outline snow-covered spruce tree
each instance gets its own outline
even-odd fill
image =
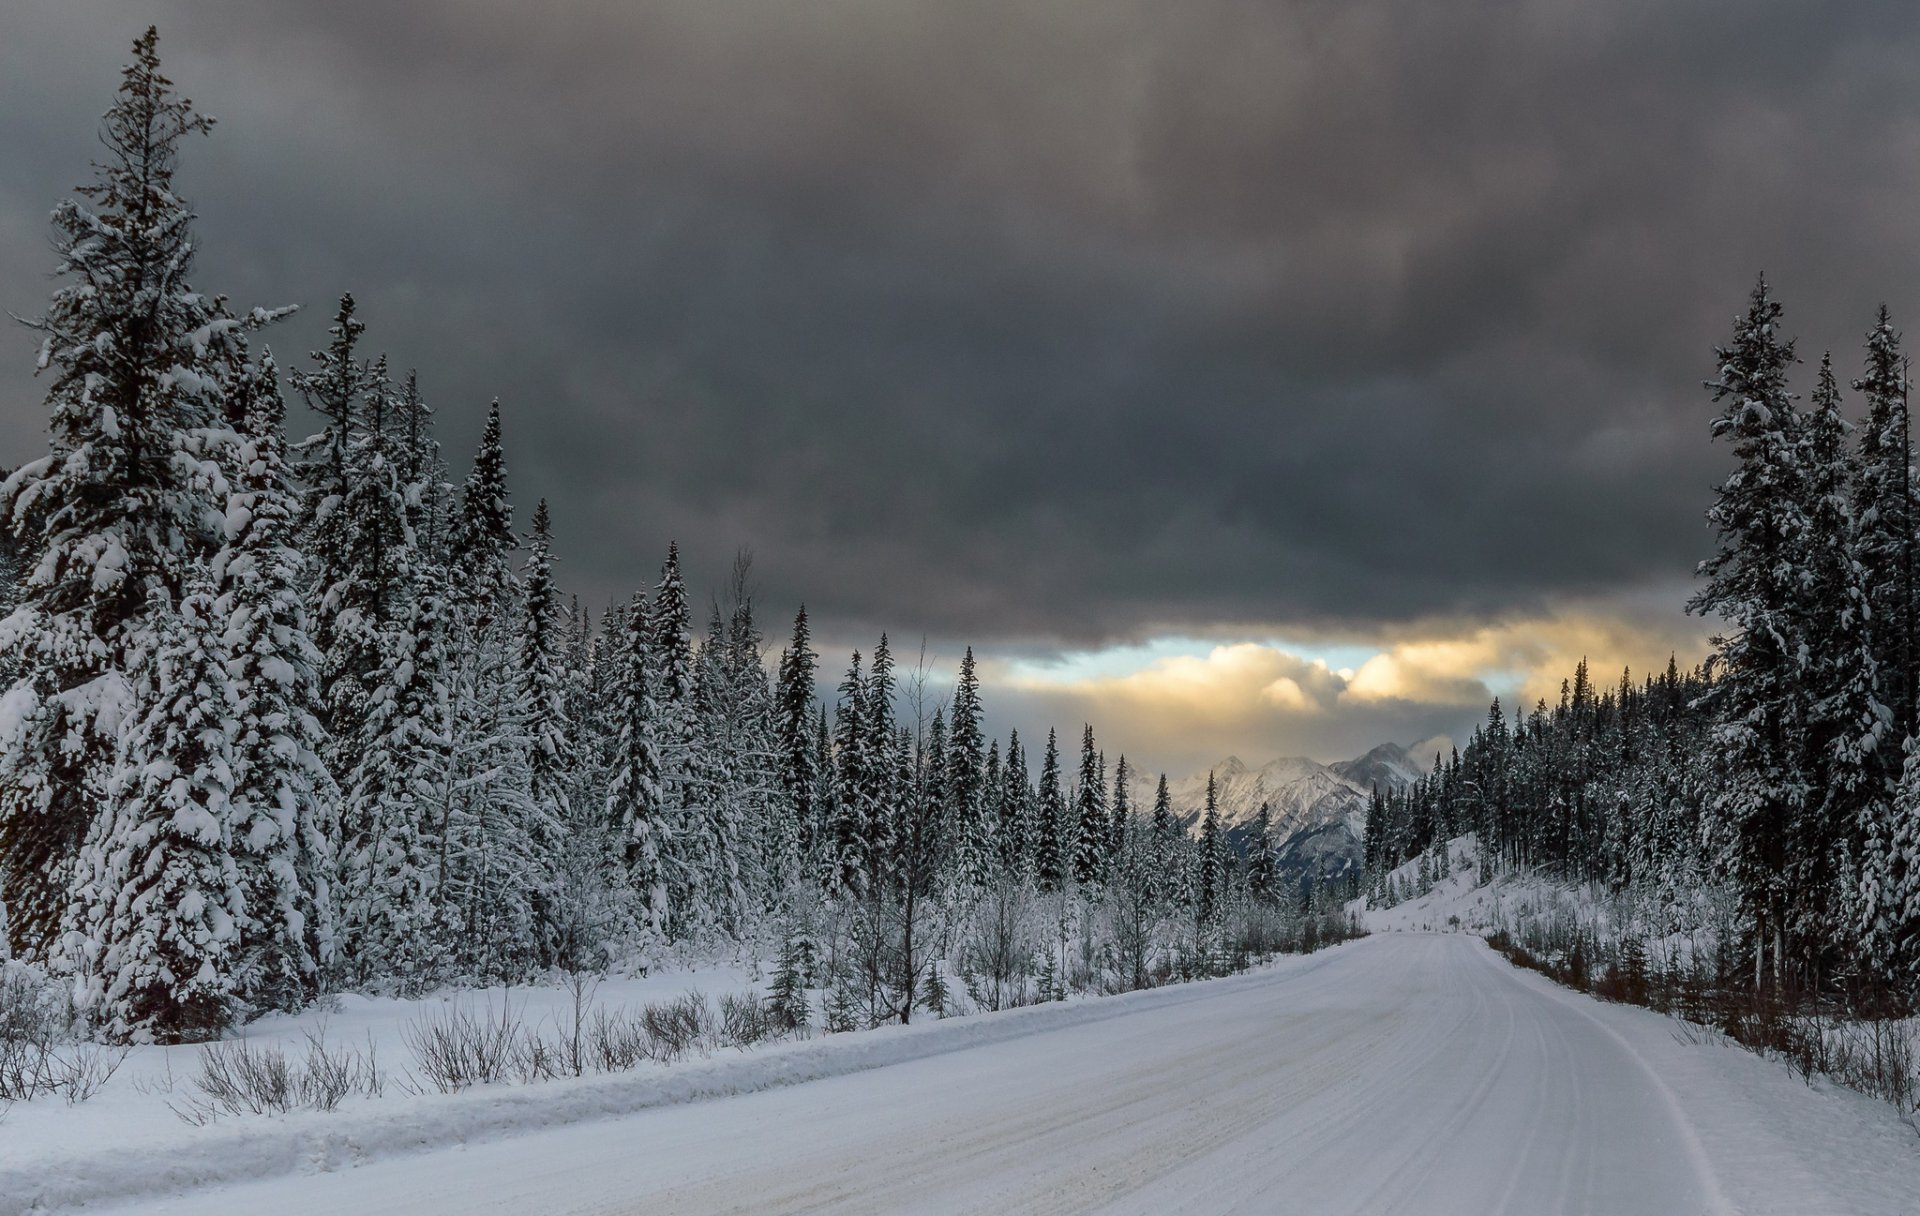
[[[1280,893],[1280,878],[1273,850],[1271,809],[1269,804],[1263,802],[1255,818],[1247,840],[1247,884],[1249,897],[1258,904],[1270,905],[1278,901]]]
[[[909,1023],[917,1004],[940,1016],[947,999],[937,968],[938,940],[936,894],[947,859],[950,836],[946,727],[942,713],[937,709],[923,739],[916,744],[909,727],[902,727],[898,754],[903,761],[895,806],[894,849],[888,905],[897,957],[895,985],[900,1021]]]
[[[1023,746],[1015,729],[1010,734],[1002,778],[998,809],[997,854],[1003,873],[1008,877],[1024,881],[1034,876],[1036,801]]]
[[[1205,807],[1201,821],[1194,885],[1195,900],[1196,943],[1204,951],[1209,940],[1217,928],[1222,910],[1225,878],[1224,845],[1220,828],[1215,775],[1210,772]]]
[[[869,755],[864,713],[866,689],[860,652],[854,651],[848,669],[838,689],[833,752],[833,789],[825,843],[821,853],[823,885],[831,894],[859,892],[866,863],[866,842],[862,812],[863,791],[868,785],[867,770],[879,761]]]
[[[673,939],[687,939],[699,925],[706,910],[701,886],[701,777],[689,606],[680,570],[678,544],[670,543],[658,586],[648,605],[650,615],[647,654],[652,665],[647,683],[658,715],[654,739],[660,757],[664,812],[659,836],[662,871],[667,886],[668,932]]]
[[[813,730],[814,765],[816,772],[813,797],[816,827],[815,846],[808,859],[808,869],[803,877],[810,877],[821,896],[833,891],[832,871],[837,859],[836,830],[836,790],[837,774],[833,749],[833,735],[828,720],[826,706],[823,702],[816,707]]]
[[[615,641],[618,666],[614,688],[614,722],[618,732],[606,813],[621,854],[630,911],[627,918],[630,947],[649,955],[665,943],[669,922],[669,894],[663,859],[666,828],[665,792],[656,734],[659,715],[651,693],[654,665],[651,656],[650,614],[644,597],[636,596],[623,618],[623,636]]]
[[[1092,886],[1104,881],[1108,860],[1110,830],[1103,777],[1091,724],[1084,727],[1081,755],[1070,836],[1071,844],[1072,869],[1076,882],[1083,886]]]
[[[1769,950],[1777,976],[1786,949],[1787,851],[1811,784],[1804,763],[1809,696],[1799,650],[1799,570],[1807,533],[1800,425],[1785,376],[1794,359],[1793,344],[1779,333],[1781,309],[1761,279],[1729,345],[1716,351],[1720,374],[1706,385],[1723,408],[1712,424],[1713,436],[1733,442],[1737,465],[1722,484],[1708,517],[1720,538],[1718,552],[1700,566],[1707,583],[1689,602],[1690,611],[1721,617],[1728,628],[1714,639],[1721,671],[1709,697],[1718,720],[1715,739],[1725,777],[1709,808],[1724,868],[1738,889],[1754,940],[1756,986],[1764,981]]]
[[[1920,660],[1920,539],[1914,506],[1913,459],[1907,362],[1885,305],[1881,305],[1868,338],[1866,368],[1853,387],[1867,396],[1867,414],[1857,454],[1854,493],[1855,552],[1872,609],[1871,640],[1891,721],[1878,747],[1862,759],[1876,770],[1888,795],[1861,799],[1858,827],[1859,872],[1851,900],[1861,943],[1876,973],[1920,992],[1920,843],[1920,777],[1915,774],[1913,737],[1920,724],[1920,704],[1914,667]]]
[[[425,771],[415,797],[416,815],[434,855],[431,881],[436,935],[443,946],[438,962],[449,977],[483,982],[512,981],[525,976],[545,962],[534,903],[552,858],[536,852],[528,828],[535,818],[530,761],[534,746],[531,703],[518,669],[519,641],[512,626],[516,617],[504,615],[477,630],[455,592],[445,596],[445,633],[459,643],[448,648],[443,673],[450,736],[443,752],[445,768]],[[426,749],[421,757],[434,760],[434,750]]]
[[[532,830],[539,817],[533,797],[534,690],[523,674],[522,654],[530,639],[511,562],[516,544],[498,402],[494,402],[449,526],[448,563],[443,579],[448,739],[445,749],[446,770],[429,781],[418,814],[433,836],[436,933],[447,945],[442,961],[456,975],[488,981],[519,978],[549,957],[533,905],[552,856],[535,846]],[[401,401],[398,416],[408,429],[401,439],[401,472],[429,467],[412,432],[421,414]],[[427,570],[439,567],[414,528],[412,557]]]
[[[523,831],[533,869],[525,876],[536,920],[536,957],[551,963],[563,931],[552,869],[572,821],[571,786],[578,759],[573,750],[572,726],[568,719],[566,653],[562,608],[552,574],[552,528],[547,501],[542,497],[536,507],[523,580],[524,590],[519,667],[521,695],[527,714],[529,799]]]
[[[994,818],[987,812],[990,787],[986,777],[980,684],[972,648],[965,648],[952,703],[950,739],[945,760],[945,786],[956,882],[966,891],[980,891],[990,884],[993,872]]]
[[[1920,996],[1920,741],[1908,739],[1904,773],[1891,798],[1889,811],[1871,825],[1861,879],[1861,908],[1864,943],[1875,972],[1910,999]]]
[[[1018,876],[1013,866],[1003,866],[1000,862],[1002,846],[999,834],[1003,818],[1002,800],[1004,796],[1005,775],[999,739],[988,739],[986,753],[981,772],[981,804],[977,828],[974,834],[979,855],[974,864],[980,881],[977,889],[983,890]]]
[[[764,640],[755,621],[750,554],[737,553],[730,580],[729,605],[718,654],[725,750],[729,756],[729,800],[733,808],[734,870],[745,917],[775,909],[783,903],[788,884],[799,874],[799,840],[793,813],[786,807],[774,690],[764,665]]]
[[[1133,822],[1132,794],[1131,785],[1134,777],[1126,758],[1123,754],[1119,759],[1115,769],[1111,803],[1110,851],[1112,856],[1118,856]]]
[[[898,846],[896,806],[904,774],[911,769],[910,755],[904,755],[896,728],[893,704],[895,688],[894,664],[888,637],[883,633],[873,652],[861,698],[860,727],[863,738],[861,752],[865,760],[856,794],[864,889],[870,893],[882,889],[893,850]]]
[[[410,586],[404,615],[381,631],[381,659],[372,679],[361,759],[345,782],[340,851],[342,934],[350,977],[412,990],[444,978],[446,953],[438,915],[444,851],[446,776],[451,770],[448,607],[443,571],[427,564],[408,565],[403,572]]]
[[[1158,874],[1157,852],[1149,824],[1130,815],[1122,826],[1107,894],[1108,924],[1122,987],[1130,989],[1146,988],[1152,982],[1151,967],[1158,932],[1164,913]]]
[[[1806,727],[1814,790],[1797,820],[1788,851],[1788,932],[1815,954],[1830,957],[1860,918],[1854,905],[1866,826],[1882,819],[1889,802],[1882,754],[1891,724],[1871,632],[1872,608],[1863,566],[1856,558],[1857,536],[1850,495],[1854,472],[1846,445],[1847,425],[1829,357],[1823,357],[1802,429],[1806,532],[1800,561],[1800,636],[1811,700]]]
[[[1050,729],[1039,781],[1033,850],[1035,878],[1043,891],[1059,891],[1071,876],[1071,860],[1069,846],[1071,817],[1063,791],[1057,733]]]
[[[1150,819],[1151,839],[1160,897],[1164,903],[1184,905],[1188,899],[1188,886],[1184,877],[1187,871],[1179,850],[1184,838],[1179,822],[1173,813],[1167,777],[1163,772],[1158,779],[1154,804]]]
[[[125,740],[125,771],[89,845],[77,893],[82,912],[74,927],[85,942],[71,948],[86,978],[84,1002],[108,1037],[121,1041],[169,1043],[214,1038],[233,1021],[246,896],[232,850],[235,721],[231,718],[226,653],[210,572],[200,566],[177,613],[166,617],[151,670],[153,692]]]
[[[171,636],[187,569],[213,550],[225,504],[207,431],[225,421],[227,370],[241,362],[243,330],[272,318],[260,311],[241,321],[187,283],[195,250],[190,230],[193,213],[173,188],[176,159],[184,139],[212,127],[161,73],[152,29],[138,40],[100,134],[105,153],[92,182],[53,212],[60,285],[43,317],[28,323],[43,336],[37,366],[53,373],[48,398],[51,452],[13,472],[0,487],[0,510],[25,569],[16,607],[0,628],[0,665],[14,677],[0,700],[0,902],[6,906],[8,946],[15,957],[55,963],[61,919],[80,912],[68,899],[84,845],[97,861],[104,853],[125,726],[146,717],[152,665],[163,638]]]
[[[363,398],[372,386],[370,370],[357,356],[357,344],[366,327],[357,319],[352,295],[343,295],[331,327],[328,350],[313,353],[314,370],[292,374],[291,382],[326,423],[323,431],[300,444],[299,476],[305,491],[301,544],[310,561],[309,626],[321,655],[320,684],[328,744],[325,761],[339,781],[358,764],[364,736],[364,712],[371,689],[366,682],[379,663],[379,632],[388,607],[368,594],[360,522],[348,500],[367,481],[362,458],[370,446],[362,425]]]
[[[716,605],[710,620],[707,637],[695,660],[693,705],[695,732],[688,768],[688,801],[683,804],[682,827],[676,859],[686,872],[690,920],[686,926],[689,937],[711,932],[737,938],[747,911],[747,887],[742,868],[747,812],[739,754],[735,749],[731,683],[727,660],[726,624]]]
[[[396,414],[385,382],[377,376],[364,401],[362,422],[347,450],[348,487],[338,510],[355,539],[349,561],[326,596],[336,642],[328,700],[336,718],[359,732],[352,745],[335,751],[353,764],[344,771],[338,861],[343,943],[350,975],[360,981],[387,979],[406,989],[439,978],[445,955],[435,932],[450,773],[452,769],[452,620],[447,571],[418,551],[408,519],[408,503],[418,489],[404,482]],[[349,709],[341,701],[352,690],[365,699]]]
[[[476,630],[504,617],[516,593],[510,568],[511,555],[516,545],[511,502],[509,497],[499,401],[493,401],[468,476],[461,489],[459,510],[452,531],[452,564],[461,573],[456,585],[456,603],[469,610]]]
[[[611,696],[610,669],[598,653],[602,648],[586,610],[575,596],[567,620],[567,673],[565,697],[574,765],[568,781],[571,817],[552,868],[555,875],[559,933],[555,963],[566,970],[601,968],[610,960],[609,949],[619,936],[626,907],[620,845],[604,813],[611,776],[611,747],[616,739],[606,712]],[[608,634],[618,632],[608,612]]]
[[[409,487],[406,518],[416,550],[434,564],[447,565],[452,557],[453,490],[432,427],[433,409],[420,393],[416,371],[409,371],[403,384],[390,398],[395,417],[393,426],[399,438],[402,482]]]
[[[817,849],[822,827],[816,795],[821,777],[813,735],[815,715],[817,655],[812,651],[806,610],[803,604],[796,614],[790,639],[780,658],[775,699],[776,730],[780,785],[785,797],[784,809],[791,817],[796,850],[808,873],[817,873]]]
[[[231,843],[244,898],[235,971],[236,995],[253,1009],[296,1009],[316,994],[333,953],[335,932],[331,883],[333,815],[338,793],[321,759],[326,740],[319,720],[318,653],[307,632],[304,595],[307,564],[295,546],[299,503],[286,463],[285,412],[272,356],[242,370],[235,395],[242,419],[225,519],[226,542],[213,563],[219,591],[216,613],[223,622],[234,727]]]
[[[1853,518],[1858,534],[1854,547],[1871,598],[1874,644],[1893,721],[1896,740],[1920,731],[1920,711],[1916,707],[1915,667],[1920,661],[1920,585],[1916,584],[1920,524],[1913,507],[1913,445],[1909,412],[1907,363],[1884,303],[1868,336],[1866,367],[1852,387],[1866,396],[1867,414],[1860,438],[1853,487]],[[1889,748],[1881,766],[1888,781],[1898,780],[1901,759]]]

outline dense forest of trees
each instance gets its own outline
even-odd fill
[[[950,693],[929,688],[925,663],[903,674],[886,639],[851,660],[830,708],[816,694],[817,661],[803,609],[771,669],[745,560],[699,635],[673,546],[655,582],[593,620],[558,588],[547,504],[520,531],[497,404],[464,480],[450,476],[420,384],[371,353],[352,296],[341,297],[325,350],[283,369],[259,340],[281,312],[233,312],[225,298],[192,288],[193,214],[173,188],[181,145],[211,127],[162,75],[149,30],[104,121],[97,179],[54,213],[60,282],[38,330],[51,448],[0,484],[8,551],[0,554],[0,890],[7,956],[70,979],[82,1010],[108,1038],[176,1040],[211,1036],[258,1011],[296,1008],[339,986],[398,992],[656,960],[674,950],[762,940],[778,946],[781,992],[827,989],[829,1023],[879,1023],[950,1004],[947,975],[962,974],[977,1003],[999,1006],[1093,985],[1123,988],[1217,968],[1325,930],[1281,897],[1266,849],[1250,864],[1229,854],[1211,805],[1197,841],[1179,828],[1163,780],[1150,814],[1135,813],[1125,759],[1110,773],[1089,726],[1076,765],[1050,733],[1035,771],[1022,739],[986,740],[972,652]],[[321,433],[297,443],[284,435],[290,394],[320,417]]]
[[[1705,666],[1597,689],[1582,662],[1558,700],[1508,718],[1497,703],[1466,746],[1407,792],[1375,799],[1365,848],[1373,876],[1427,852],[1455,833],[1475,832],[1493,865],[1525,866],[1643,896],[1661,932],[1687,923],[1702,890],[1726,890],[1738,908],[1742,956],[1756,988],[1813,991],[1839,984],[1911,1001],[1920,995],[1920,743],[1916,742],[1920,625],[1907,360],[1884,306],[1867,334],[1863,370],[1852,383],[1864,417],[1850,420],[1830,357],[1821,358],[1803,406],[1787,385],[1795,345],[1780,332],[1781,308],[1762,279],[1728,345],[1716,351],[1714,437],[1731,443],[1735,462],[1708,516],[1720,541],[1690,607],[1723,623]]]

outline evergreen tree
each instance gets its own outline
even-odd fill
[[[340,848],[340,897],[349,975],[362,982],[388,980],[407,990],[439,980],[442,954],[436,928],[443,852],[439,835],[445,816],[430,816],[421,792],[442,785],[451,766],[448,609],[440,571],[423,563],[414,567],[404,546],[387,555],[404,563],[387,577],[405,577],[409,586],[404,616],[390,622],[378,633],[378,662],[373,669],[358,760],[345,782]]]
[[[695,732],[688,756],[686,791],[675,858],[685,880],[682,933],[687,937],[710,931],[729,933],[738,929],[746,898],[740,869],[744,811],[737,752],[732,737],[733,725],[726,654],[726,624],[715,604],[705,642],[695,658],[693,711]]]
[[[733,769],[734,790],[739,809],[739,830],[748,846],[741,853],[740,869],[748,900],[757,909],[770,910],[783,903],[788,887],[801,873],[798,824],[786,802],[776,696],[763,661],[764,640],[754,619],[750,555],[743,551],[736,556],[726,632],[725,668],[729,746],[734,756]]]
[[[1132,822],[1131,787],[1133,776],[1125,756],[1123,754],[1116,765],[1112,796],[1112,823],[1109,848],[1111,856],[1117,857],[1127,839]]]
[[[651,637],[649,605],[637,595],[624,618],[624,637],[618,641],[614,720],[618,731],[607,809],[615,838],[621,848],[627,888],[636,908],[631,922],[645,945],[664,942],[670,917],[664,860],[667,809],[656,731],[660,716],[651,691],[655,665],[650,653]]]
[[[53,212],[60,285],[43,317],[28,323],[44,337],[37,366],[54,374],[48,396],[52,451],[12,473],[0,487],[0,510],[29,571],[0,639],[0,666],[15,673],[0,724],[0,900],[8,908],[7,933],[15,957],[48,961],[64,914],[80,853],[106,850],[115,772],[126,726],[150,718],[151,667],[161,646],[180,627],[174,619],[190,566],[209,557],[226,503],[211,432],[226,422],[230,370],[243,364],[243,331],[273,317],[258,310],[243,322],[187,283],[193,258],[192,211],[173,188],[176,159],[183,140],[212,127],[161,73],[152,29],[139,39],[100,134],[106,155],[93,182]]]
[[[1871,599],[1875,653],[1883,672],[1896,737],[1912,736],[1920,727],[1916,714],[1915,671],[1920,659],[1920,588],[1916,588],[1916,527],[1920,527],[1913,508],[1913,451],[1908,399],[1907,363],[1886,305],[1881,305],[1868,338],[1866,370],[1852,385],[1866,396],[1867,416],[1860,440],[1854,489],[1854,521],[1859,533],[1855,549]],[[1897,779],[1899,758],[1889,753],[1882,767],[1889,780]]]
[[[1092,728],[1089,723],[1084,729],[1073,824],[1069,836],[1071,843],[1072,869],[1076,881],[1084,886],[1096,884],[1104,880],[1110,839],[1110,828],[1102,771]]]
[[[462,488],[458,521],[454,530],[453,565],[463,575],[458,584],[461,605],[472,615],[474,628],[481,629],[503,615],[514,591],[509,565],[510,556],[516,544],[507,484],[499,402],[495,400],[490,407],[487,420],[468,478]]]
[[[1870,823],[1860,887],[1861,922],[1869,961],[1875,965],[1875,973],[1908,994],[1920,992],[1920,744],[1909,738],[1903,776],[1892,797],[1889,810]]]
[[[1755,935],[1757,983],[1770,945],[1778,968],[1785,930],[1786,850],[1797,818],[1808,801],[1809,778],[1804,766],[1807,690],[1796,638],[1797,566],[1808,532],[1799,421],[1785,380],[1794,346],[1779,333],[1780,310],[1762,278],[1754,290],[1748,311],[1736,324],[1733,344],[1716,350],[1720,373],[1708,386],[1723,407],[1711,432],[1734,443],[1736,462],[1708,516],[1720,538],[1719,551],[1701,566],[1708,583],[1689,603],[1690,611],[1722,617],[1729,628],[1714,639],[1722,671],[1710,694],[1720,722],[1715,735],[1727,779],[1711,805],[1727,869],[1738,889]]]
[[[336,776],[352,770],[363,738],[363,713],[370,690],[363,679],[378,666],[381,604],[370,604],[359,590],[363,554],[359,526],[348,500],[366,476],[360,457],[370,448],[360,426],[363,400],[373,383],[369,369],[357,356],[358,342],[366,327],[357,317],[353,296],[343,294],[332,326],[327,351],[313,353],[314,369],[291,377],[310,408],[325,421],[325,429],[300,445],[303,456],[299,472],[307,492],[302,524],[303,548],[311,562],[309,617],[314,641],[322,656],[320,676],[324,725],[328,736],[327,766]]]
[[[903,742],[896,732],[893,705],[895,686],[894,666],[888,637],[883,633],[873,652],[861,701],[861,726],[865,737],[862,749],[867,759],[856,794],[865,890],[872,895],[881,889],[898,843],[895,816],[898,797],[904,787],[903,776],[911,772],[911,736]]]
[[[1011,732],[1002,777],[998,836],[1000,861],[1005,875],[1022,880],[1033,874],[1036,856],[1037,806],[1023,748],[1016,730]]]
[[[245,370],[235,395],[243,418],[226,518],[226,541],[213,566],[219,582],[218,617],[224,620],[233,713],[232,849],[244,900],[235,973],[237,995],[254,1008],[295,1009],[315,994],[334,949],[333,896],[330,880],[334,807],[338,793],[320,758],[324,748],[317,674],[319,655],[307,632],[303,593],[306,563],[295,547],[298,504],[285,459],[284,406],[270,353]]]
[[[215,1037],[233,1021],[245,894],[231,850],[235,723],[228,717],[227,656],[220,629],[210,575],[202,568],[160,646],[153,669],[153,697],[128,737],[128,755],[142,757],[116,785],[110,829],[99,833],[92,864],[82,878],[79,901],[88,911],[81,921],[92,978],[85,999],[109,1037],[140,1042],[178,1042]]]
[[[549,960],[557,947],[559,914],[553,900],[551,865],[559,858],[561,842],[575,822],[570,797],[578,757],[574,752],[567,700],[568,680],[561,607],[552,575],[552,530],[547,501],[543,498],[537,503],[524,576],[523,624],[519,668],[523,703],[527,706],[529,817],[523,830],[532,866],[529,874],[535,915],[540,925],[540,953]]]
[[[991,789],[986,779],[980,684],[971,646],[964,651],[952,704],[950,743],[945,759],[944,781],[959,880],[968,890],[982,890],[988,885],[993,865],[994,818],[987,813]]]
[[[1823,357],[1803,427],[1806,545],[1800,560],[1802,615],[1797,627],[1811,700],[1808,712],[1809,769],[1818,787],[1797,819],[1788,851],[1789,932],[1806,942],[1838,942],[1850,929],[1851,906],[1834,896],[1856,888],[1851,871],[1862,853],[1864,827],[1880,818],[1888,802],[1882,751],[1891,723],[1871,633],[1873,614],[1863,564],[1857,560],[1856,530],[1850,498],[1852,471],[1845,445],[1846,425],[1829,357]]]
[[[675,939],[688,936],[702,912],[699,886],[701,871],[700,774],[697,770],[697,730],[690,615],[676,542],[670,544],[659,582],[650,604],[648,655],[651,663],[648,684],[658,715],[655,738],[661,765],[664,813],[660,839],[662,870],[667,887],[668,931]]]
[[[1223,843],[1220,827],[1215,776],[1210,772],[1204,813],[1201,820],[1195,884],[1195,903],[1196,921],[1203,936],[1216,925],[1221,909],[1225,877]]]
[[[816,795],[821,777],[814,735],[817,654],[812,650],[806,609],[802,605],[795,617],[791,638],[780,659],[775,698],[777,744],[779,751],[779,780],[794,827],[797,851],[802,858],[815,858],[822,825]]]
[[[840,893],[858,892],[867,866],[867,842],[863,812],[865,790],[870,786],[869,770],[880,763],[880,758],[871,754],[865,711],[867,695],[860,652],[853,652],[847,674],[838,688],[839,698],[836,706],[835,767],[829,854],[825,859],[828,889]]]
[[[1271,826],[1272,818],[1270,805],[1263,802],[1254,820],[1247,842],[1248,857],[1247,878],[1248,894],[1259,904],[1270,905],[1278,898],[1280,878],[1273,849]]]
[[[1071,875],[1070,826],[1072,822],[1061,786],[1061,766],[1056,732],[1050,729],[1041,772],[1033,847],[1035,876],[1043,890],[1052,891],[1060,889]]]

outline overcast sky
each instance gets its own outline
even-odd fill
[[[0,307],[34,315],[48,292],[48,211],[85,173],[129,40],[156,21],[169,74],[221,124],[184,157],[180,184],[202,215],[198,285],[246,304],[299,303],[307,311],[269,336],[284,365],[317,345],[337,294],[356,294],[372,345],[419,372],[460,475],[492,396],[503,400],[512,485],[524,524],[537,496],[552,500],[567,584],[596,606],[652,577],[669,538],[680,541],[696,591],[716,590],[737,547],[751,547],[770,633],[805,600],[836,668],[883,629],[950,666],[967,642],[989,661],[989,705],[998,726],[1094,723],[1113,747],[1178,770],[1226,754],[1336,756],[1470,726],[1491,693],[1537,695],[1583,652],[1603,669],[1699,657],[1704,626],[1677,610],[1710,539],[1701,516],[1726,457],[1707,442],[1709,356],[1760,269],[1776,282],[1807,357],[1830,345],[1849,369],[1877,302],[1914,316],[1920,241],[1920,8],[1908,3],[1265,2],[793,0],[90,3],[6,0],[0,15]],[[0,345],[0,465],[43,450],[41,395],[25,332]]]

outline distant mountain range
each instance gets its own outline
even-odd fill
[[[1209,773],[1215,779],[1218,808],[1230,844],[1243,852],[1250,828],[1263,803],[1271,809],[1273,839],[1282,869],[1292,881],[1312,873],[1317,881],[1342,877],[1362,864],[1365,824],[1371,791],[1399,792],[1428,772],[1434,756],[1452,747],[1450,739],[1438,738],[1403,747],[1389,741],[1356,758],[1325,764],[1303,758],[1281,758],[1256,768],[1235,757],[1169,785],[1174,809],[1190,832],[1195,830],[1204,811]],[[1144,809],[1152,805],[1153,789],[1136,790],[1136,804]]]

